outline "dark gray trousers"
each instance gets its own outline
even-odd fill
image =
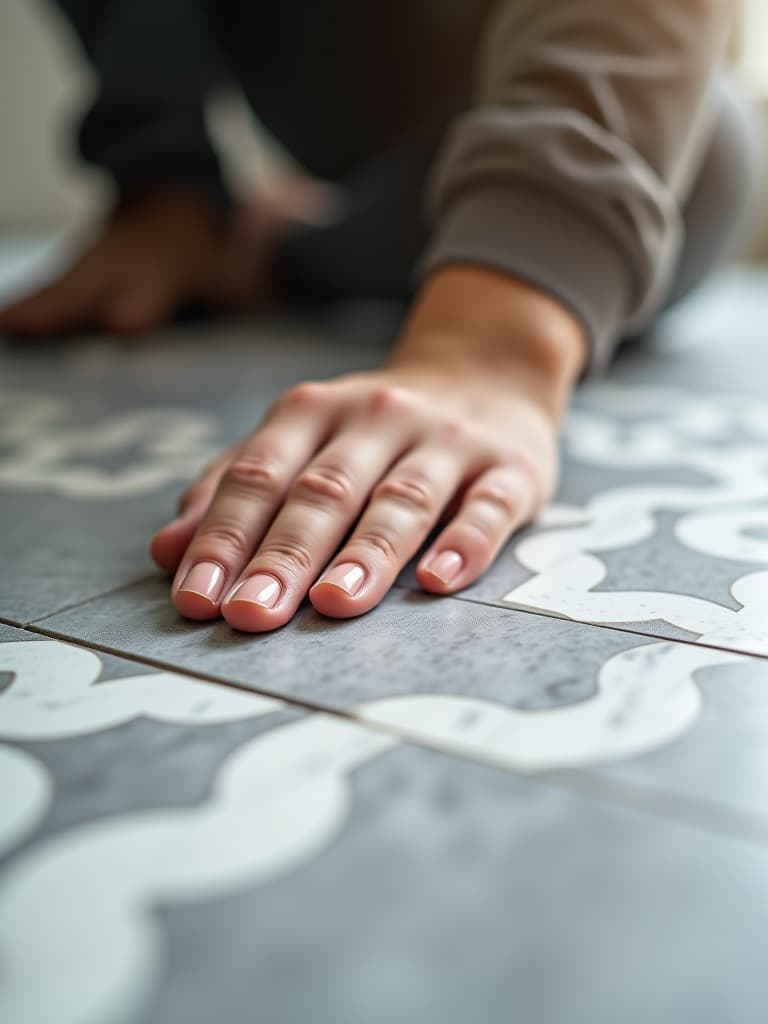
[[[426,175],[449,122],[470,103],[476,51],[493,0],[386,0],[282,0],[278,3],[225,0],[60,0],[99,78],[99,92],[81,130],[81,154],[110,172],[121,191],[161,184],[176,184],[199,191],[224,208],[228,202],[215,155],[206,136],[202,105],[208,91],[224,81],[239,86],[260,120],[309,172],[341,186],[345,199],[343,215],[332,224],[302,228],[284,242],[277,259],[278,288],[286,302],[370,297],[408,301],[414,288],[413,269],[428,237],[422,202]],[[724,78],[717,83],[718,117],[684,211],[685,241],[667,305],[680,299],[721,259],[732,242],[757,176],[754,134],[745,102]]]

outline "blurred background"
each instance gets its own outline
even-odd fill
[[[93,85],[75,42],[60,14],[42,0],[0,0],[0,137],[3,143],[0,164],[0,231],[7,236],[32,229],[48,233],[53,229],[77,230],[97,216],[108,201],[108,185],[99,172],[80,163],[73,149],[73,130]],[[213,99],[209,113],[212,134],[219,145],[229,177],[237,189],[258,187],[286,158],[259,127],[237,95],[223,95]],[[730,49],[734,69],[755,96],[768,135],[768,0],[744,0]],[[755,260],[768,260],[768,173],[760,213],[739,257]]]

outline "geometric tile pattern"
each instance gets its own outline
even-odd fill
[[[329,1019],[346,1023],[487,1020],[558,1020],[746,1023],[763,1019],[767,992],[761,943],[768,872],[768,635],[764,620],[768,551],[768,384],[750,368],[764,356],[765,276],[732,270],[662,323],[651,339],[621,356],[605,382],[580,389],[564,439],[564,477],[555,505],[511,543],[483,579],[452,599],[417,594],[411,566],[381,606],[362,619],[329,623],[306,605],[286,628],[258,638],[178,619],[145,553],[147,537],[168,515],[177,491],[217,449],[254,425],[276,394],[296,382],[377,363],[386,331],[282,321],[185,326],[129,345],[96,337],[58,346],[0,348],[0,618],[0,647],[0,1019],[71,1024],[158,1024]]]

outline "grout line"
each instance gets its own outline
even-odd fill
[[[557,620],[569,623],[644,637],[657,642],[664,642],[686,644],[694,647],[720,651],[762,660],[768,659],[768,655],[752,651],[680,637],[674,637],[650,632],[620,624],[616,625],[574,618],[538,609],[518,607],[511,604],[503,604],[472,597],[463,597],[459,594],[444,596],[452,599],[496,609],[500,611],[512,611],[531,616]],[[411,593],[421,593],[399,585],[397,589],[406,590]]]
[[[306,710],[338,715],[342,717],[350,717],[342,712],[308,701],[252,686],[211,673],[179,666],[171,662],[119,649],[91,640],[74,636],[34,624],[23,627],[28,632],[98,652],[111,655],[127,661],[168,672],[222,685],[228,688],[249,694],[277,699],[287,704],[293,704]]]
[[[179,667],[161,660],[126,653],[92,641],[76,640],[54,631],[32,626],[25,631],[118,657],[123,660],[188,676],[246,693],[278,700],[287,707],[295,707],[307,713],[323,714],[349,721],[365,729],[393,737],[400,742],[485,767],[501,770],[521,780],[596,800],[603,803],[760,848],[768,848],[768,816],[733,808],[721,803],[679,794],[646,784],[610,778],[594,769],[578,768],[526,772],[513,768],[497,759],[483,759],[466,749],[431,741],[421,733],[413,733],[362,717],[351,709],[335,709],[298,698],[254,687],[212,674]]]
[[[744,810],[720,802],[681,794],[648,784],[612,778],[592,769],[578,769],[574,772],[564,773],[562,788],[612,804],[671,821],[762,848],[768,847],[768,815]]]
[[[155,574],[147,574],[126,583],[120,584],[106,591],[98,593],[83,599],[61,607],[24,623],[21,628],[30,628],[35,624],[77,608],[81,608],[93,602],[113,595],[137,585],[155,579]]]
[[[541,609],[517,607],[511,604],[500,604],[492,600],[461,596],[461,594],[431,595],[424,591],[401,584],[394,584],[392,588],[407,593],[425,597],[433,597],[437,600],[456,600],[494,609],[500,612],[512,611],[538,618],[554,619],[559,621],[642,637],[655,642],[665,642],[685,644],[698,648],[720,651],[762,660],[768,660],[768,654],[678,637],[667,636],[619,624],[600,623],[556,614]],[[22,629],[26,629],[71,610],[83,607],[95,601],[157,578],[157,574],[149,574],[69,605],[64,606],[28,622],[17,622],[0,617],[0,624]],[[107,653],[121,653],[109,651]]]

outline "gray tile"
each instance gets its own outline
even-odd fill
[[[768,274],[729,274],[662,323],[645,345],[628,348],[603,382],[584,386],[575,397],[564,440],[564,473],[556,502],[535,525],[517,535],[482,579],[457,595],[460,599],[524,608],[598,624],[622,625],[664,638],[685,638],[745,652],[768,654],[768,620],[763,612],[768,596],[768,381],[753,369],[764,361]],[[416,588],[412,565],[401,578],[401,584]]]
[[[96,338],[50,344],[0,342],[0,541],[4,569],[0,583],[0,617],[22,624],[143,577],[152,570],[147,548],[152,533],[171,518],[177,495],[205,464],[227,444],[254,428],[273,398],[299,379],[325,377],[375,364],[382,341],[354,326],[332,333],[330,323],[315,327],[307,321],[266,320],[252,323],[236,322],[182,327],[139,340]]]
[[[698,707],[687,729],[646,751],[612,763],[599,772],[601,778],[653,788],[647,799],[657,807],[662,793],[696,801],[699,815],[716,818],[724,807],[738,814],[768,815],[768,667],[764,661],[746,657],[738,657],[719,665],[704,658],[694,673]],[[680,814],[686,814],[684,804],[680,804]]]
[[[0,346],[0,498],[0,544],[5,568],[0,584],[0,617],[23,624],[138,580],[151,570],[146,544],[153,531],[168,518],[180,488],[212,454],[253,426],[273,397],[295,381],[377,364],[389,333],[386,318],[371,329],[369,320],[346,317],[317,322],[267,321],[184,326],[140,341],[94,338],[63,344]],[[689,485],[692,505],[654,509],[655,529],[621,546],[589,550],[604,566],[604,578],[589,577],[588,601],[573,596],[572,569],[548,586],[521,556],[522,547],[542,531],[528,531],[516,539],[482,580],[462,593],[461,599],[516,604],[585,621],[618,622],[664,637],[698,638],[720,645],[761,652],[767,643],[759,612],[757,625],[734,615],[741,602],[729,590],[734,580],[765,565],[764,544],[739,561],[690,549],[673,534],[696,507],[697,491],[711,489],[711,476],[689,464],[693,449],[727,459],[731,450],[717,437],[690,439],[690,417],[677,417],[683,460],[642,467],[625,446],[609,466],[576,451],[571,430],[560,502],[580,506],[616,487]],[[766,277],[742,271],[726,274],[661,324],[647,345],[629,350],[612,371],[613,380],[638,385],[682,385],[702,393],[729,387],[738,392],[764,397],[761,376],[750,372],[760,344]],[[705,637],[697,613],[663,617],[655,593],[692,595],[721,606],[713,638]],[[768,512],[752,490],[749,530],[766,523]],[[0,252],[0,279],[21,259],[13,244]],[[724,349],[720,340],[724,323],[738,324],[738,340]],[[576,404],[588,412],[600,398],[600,388],[581,394]],[[744,419],[744,407],[725,404],[726,420]],[[618,620],[615,594],[634,593]],[[641,413],[631,429],[641,438],[649,425]],[[412,568],[401,576],[401,584],[417,590]],[[604,439],[616,417],[600,414]],[[665,410],[681,406],[677,398],[661,400]],[[723,401],[713,397],[709,414],[721,407]],[[749,422],[754,434],[760,409]]]
[[[154,670],[125,659],[44,638],[30,632],[0,625],[0,739],[12,741],[15,749],[38,761],[55,784],[56,799],[48,792],[46,808],[33,833],[35,839],[50,838],[66,829],[107,816],[145,810],[195,805],[205,797],[210,781],[205,765],[256,731],[299,718],[301,713],[279,701],[184,676]],[[6,813],[17,804],[24,787],[11,785],[10,776],[0,771],[1,803]],[[137,772],[137,765],[152,765],[151,772]],[[4,847],[4,832],[0,826],[0,853]]]
[[[420,743],[522,772],[590,768],[604,778],[655,787],[660,793],[697,801],[704,816],[717,816],[719,804],[738,813],[768,814],[768,790],[754,784],[768,769],[768,664],[767,660],[689,643],[657,641],[616,629],[601,629],[565,620],[451,599],[435,599],[396,588],[374,612],[357,620],[325,620],[306,605],[284,629],[257,637],[237,633],[223,623],[197,625],[180,619],[168,602],[168,583],[156,579],[48,619],[44,624],[52,633],[228,681],[320,708],[349,712]]]
[[[522,1020],[544,1024],[563,1021],[746,1024],[762,1020],[767,992],[762,941],[768,868],[763,842],[747,843],[568,793],[561,788],[411,746],[335,716],[281,710],[216,685],[193,699],[150,670],[104,656],[100,681],[84,690],[89,652],[1,628],[0,657],[19,674],[0,693],[5,785],[29,811],[26,832],[8,840],[9,791],[0,803],[7,852],[0,866],[0,1011],[6,1020],[112,1024],[233,1024],[251,1018],[284,1024],[323,1020],[364,1024]],[[42,802],[35,785],[48,783]],[[13,700],[20,684],[27,700]]]
[[[46,619],[39,627],[59,636],[80,640],[121,653],[143,657],[183,670],[188,669],[336,711],[380,698],[428,693],[461,694],[513,702],[532,709],[585,699],[593,689],[593,674],[600,661],[636,642],[637,638],[619,631],[600,630],[551,618],[393,589],[373,612],[355,619],[335,620],[322,617],[306,601],[292,621],[275,632],[256,635],[237,632],[223,622],[195,623],[183,619],[170,605],[168,580],[155,578]]]

